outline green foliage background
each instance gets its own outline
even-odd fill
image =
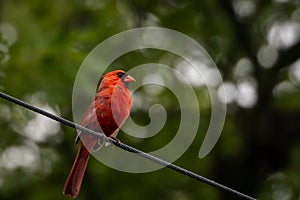
[[[227,116],[222,135],[216,146],[208,156],[202,159],[197,157],[210,117],[210,102],[204,89],[196,88],[201,108],[201,125],[197,136],[188,151],[174,163],[260,199],[300,199],[300,115],[299,70],[300,44],[300,0],[237,0],[233,1],[215,0],[168,1],[124,0],[99,1],[95,0],[35,1],[0,0],[0,85],[2,91],[41,107],[49,109],[68,119],[72,119],[72,89],[77,70],[89,52],[102,41],[115,34],[132,28],[148,26],[158,26],[175,30],[190,36],[204,46],[218,66],[225,81],[237,87],[241,80],[234,75],[238,63],[243,59],[251,64],[247,79],[251,80],[254,84],[256,99],[253,105],[246,107],[236,101],[229,102]],[[0,100],[0,125],[1,129],[0,152],[0,199],[6,200],[11,199],[35,200],[52,199],[69,199],[62,195],[62,189],[76,153],[76,148],[73,144],[75,133],[73,129],[50,122],[53,134],[46,138],[39,139],[34,136],[22,133],[29,121],[37,117],[32,113],[2,100]],[[204,199],[211,200],[236,198],[231,195],[166,169],[144,174],[132,174],[117,171],[106,166],[92,158],[89,163],[79,199]],[[158,99],[158,103],[166,98],[168,122],[159,135],[152,139],[139,141],[120,133],[121,140],[140,149],[149,151],[163,146],[173,137],[172,133],[180,119],[180,113],[177,102],[168,91],[164,91]],[[166,53],[152,50],[148,52],[133,52],[117,60],[116,64],[128,69],[137,65],[150,62],[159,62]],[[140,124],[149,124],[148,111],[136,109],[132,113],[132,117]],[[275,35],[270,33],[276,24],[281,28],[274,30]],[[168,62],[172,63],[173,55],[169,55]],[[241,65],[241,70],[249,67]],[[292,38],[289,43],[285,41]]]

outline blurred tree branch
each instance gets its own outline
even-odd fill
[[[276,63],[273,67],[278,70],[282,69],[282,68],[291,64],[296,61],[296,60],[300,58],[300,41],[297,42],[297,43],[288,49],[279,51],[279,54],[278,59]]]
[[[236,15],[233,8],[231,1],[218,0],[219,3],[232,21],[234,33],[242,50],[243,49],[254,65],[254,74],[257,78],[258,86],[258,101],[257,106],[264,108],[268,105],[272,98],[272,91],[277,81],[277,77],[280,70],[296,61],[299,57],[300,47],[300,41],[296,44],[288,49],[279,51],[279,55],[277,61],[273,67],[269,70],[265,70],[259,63],[256,56],[259,47],[255,46],[255,42],[249,33],[252,32],[248,29],[249,25],[248,21],[241,22]],[[257,4],[257,12],[265,7],[268,1],[260,1]]]
[[[249,57],[256,67],[257,66],[259,65],[256,59],[256,53],[255,55],[256,49],[250,44],[255,44],[251,42],[252,40],[250,35],[250,31],[246,28],[248,24],[240,22],[234,11],[231,1],[228,1],[218,0],[219,3],[232,22],[234,33],[238,41],[237,42],[240,46],[245,52]]]

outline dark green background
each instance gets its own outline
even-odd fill
[[[197,157],[210,117],[210,106],[205,89],[195,87],[201,107],[201,124],[198,135],[186,153],[174,163],[259,199],[289,200],[300,198],[300,95],[299,91],[300,21],[300,0],[237,0],[233,1],[221,0],[193,0],[189,1],[163,0],[152,1],[138,0],[99,1],[95,0],[35,1],[0,0],[0,81],[1,90],[42,108],[49,107],[65,118],[72,119],[72,89],[77,71],[87,54],[97,45],[110,36],[132,28],[147,26],[158,26],[176,30],[191,37],[203,45],[216,63],[225,81],[237,87],[244,79],[251,80],[257,100],[254,104],[246,107],[235,101],[228,104],[228,111],[222,135],[212,152],[202,160]],[[30,121],[31,128],[42,129],[41,124],[35,124],[35,115],[1,99],[0,106],[0,199],[17,199],[32,200],[55,199],[69,199],[62,195],[62,189],[76,152],[74,145],[75,131],[65,126],[58,127],[48,119],[45,124],[50,124],[45,132],[52,131],[53,135],[39,140],[23,132]],[[238,199],[233,196],[167,169],[141,174],[132,174],[113,170],[92,158],[89,163],[79,199],[205,199],[209,200],[224,199]],[[172,138],[180,118],[179,104],[170,91],[165,90],[152,103],[164,102],[168,113],[168,122],[160,134],[152,139],[137,140],[122,133],[119,138],[124,142],[146,151],[154,150],[163,146]],[[159,61],[167,57],[172,64],[173,55],[166,56],[166,52],[146,50],[147,52],[136,51],[122,57],[114,63],[127,69],[140,64]],[[242,78],[233,74],[240,59],[252,63],[249,72]],[[131,114],[138,124],[144,125],[149,122],[148,111],[136,108]],[[240,70],[245,68],[242,63]],[[298,69],[295,63],[298,59]]]

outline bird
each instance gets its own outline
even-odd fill
[[[130,82],[135,82],[135,79],[122,70],[115,70],[102,76],[102,80],[98,88],[93,101],[88,108],[81,121],[80,125],[92,130],[103,133],[108,137],[115,138],[120,128],[128,117],[129,116],[132,103],[132,97],[128,87]],[[84,175],[90,155],[90,151],[97,151],[105,142],[102,138],[102,140],[90,134],[79,131],[75,140],[76,145],[81,139],[81,144],[76,155],[72,168],[66,180],[63,191],[64,195],[76,198],[79,194]]]

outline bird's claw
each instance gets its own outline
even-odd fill
[[[122,143],[121,142],[118,138],[114,137],[109,137],[112,139],[118,144]],[[114,144],[115,144],[115,143],[114,142]]]

